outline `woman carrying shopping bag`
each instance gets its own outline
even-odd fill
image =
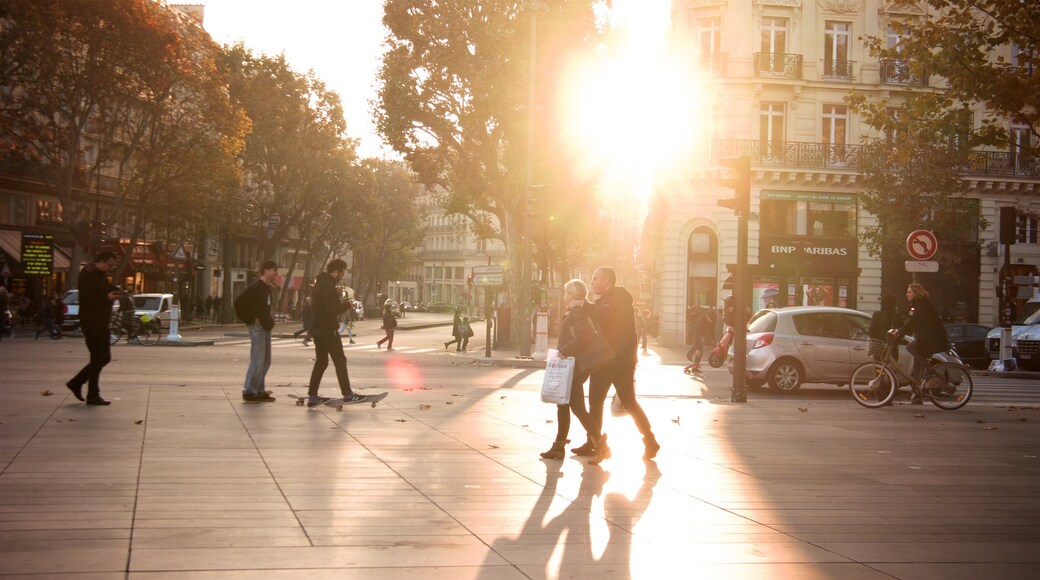
[[[610,450],[604,438],[590,429],[593,423],[585,405],[584,384],[592,372],[604,360],[609,361],[613,355],[602,350],[608,348],[584,309],[592,306],[584,302],[588,293],[587,285],[580,280],[575,279],[564,284],[565,304],[580,301],[584,304],[571,307],[561,325],[557,350],[561,358],[574,357],[576,361],[568,405],[557,405],[558,430],[555,441],[550,449],[540,454],[545,459],[562,459],[565,455],[565,445],[569,442],[570,414],[574,414],[587,432],[587,444],[573,450],[577,455],[589,455],[593,457],[590,463],[596,464],[610,456]]]

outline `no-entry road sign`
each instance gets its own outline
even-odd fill
[[[908,253],[912,260],[919,261],[925,261],[931,259],[936,253],[938,244],[935,236],[931,231],[923,230],[914,230],[907,238],[906,245]]]

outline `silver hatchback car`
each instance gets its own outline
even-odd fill
[[[868,351],[870,316],[856,310],[834,307],[811,306],[760,310],[749,320],[747,336],[747,385],[760,386],[767,383],[774,391],[793,392],[805,382],[847,385],[854,368],[871,360]],[[904,347],[900,347],[899,365],[909,372],[910,358]],[[728,366],[733,373],[732,346]]]

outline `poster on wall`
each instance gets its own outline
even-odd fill
[[[811,306],[834,306],[833,288],[831,284],[823,281],[811,281],[803,285],[804,305]]]
[[[774,308],[781,305],[779,298],[780,294],[778,279],[772,278],[763,278],[754,280],[752,284],[752,310],[755,311],[765,308]]]

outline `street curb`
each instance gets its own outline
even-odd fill
[[[472,359],[475,364],[482,364],[492,366],[510,368],[520,368],[541,369],[545,368],[546,362],[538,360],[515,358],[508,359],[500,358],[493,358],[477,357]]]
[[[160,340],[156,346],[179,347],[213,346],[215,344],[214,340],[190,340],[172,341]]]
[[[1001,372],[985,370],[974,370],[970,373],[975,376],[993,376],[1005,378],[1026,379],[1040,380],[1040,372],[1022,371],[1013,371]]]

